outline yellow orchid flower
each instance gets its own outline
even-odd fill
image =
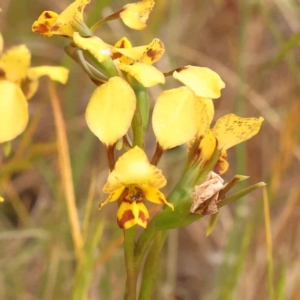
[[[27,100],[34,95],[38,87],[38,79],[42,76],[47,75],[51,79],[62,83],[66,83],[68,76],[68,71],[66,68],[55,66],[50,66],[30,67],[31,53],[25,45],[21,45],[10,48],[0,56],[0,139],[0,143],[7,142],[13,139],[23,132],[27,125],[29,117],[27,106]]]
[[[25,93],[26,98],[29,99],[27,94],[32,96],[36,91],[38,86],[38,79],[42,76],[48,76],[52,80],[65,84],[67,80],[69,71],[66,68],[58,66],[48,66],[30,67],[31,61],[31,54],[28,48],[24,45],[18,45],[20,46],[15,46],[9,49],[0,56],[0,70],[4,79],[12,82],[17,84]]]
[[[127,38],[123,38],[117,42],[115,46],[112,46],[106,43],[96,36],[88,37],[83,37],[77,32],[73,32],[73,40],[77,47],[88,51],[101,63],[111,57],[114,61],[120,70],[125,72],[134,78],[145,87],[151,87],[158,84],[165,84],[165,75],[151,64],[155,63],[164,54],[164,45],[159,39],[155,39],[148,45],[133,47]],[[130,82],[130,77],[128,79]]]
[[[120,10],[119,15],[125,25],[132,29],[138,30],[142,30],[146,27],[146,23],[148,19],[149,15],[153,8],[155,4],[155,0],[145,0],[135,3],[131,3],[126,5]]]
[[[113,145],[121,138],[125,135],[129,128],[136,108],[136,97],[133,90],[126,81],[119,77],[111,77],[108,82],[98,87],[94,92],[87,107],[85,116],[88,125],[91,131],[107,146]]]
[[[151,87],[158,84],[165,84],[165,78],[164,74],[152,65],[154,63],[159,60],[164,53],[165,49],[163,43],[159,39],[155,39],[148,45],[136,47],[132,47],[131,43],[127,38],[123,38],[118,41],[113,49],[114,54],[113,58],[119,69],[125,72],[133,77],[145,87]]]
[[[120,228],[128,229],[135,225],[138,225],[146,228],[149,222],[149,214],[144,202],[144,199],[157,204],[165,204],[173,209],[173,205],[167,202],[164,195],[158,190],[166,185],[166,180],[161,171],[155,166],[150,164],[146,155],[142,149],[136,146],[121,156],[116,163],[114,170],[109,175],[107,182],[103,188],[103,192],[110,194],[110,195],[104,202],[100,204],[99,210],[106,204],[120,199],[120,206],[117,213],[117,221]]]
[[[221,94],[220,92],[225,86],[225,84],[217,73],[208,68],[192,66],[189,65],[183,68],[178,69],[173,73],[173,77],[181,82],[193,90],[197,96],[202,98],[209,99],[214,99],[219,98]]]
[[[87,28],[83,20],[83,12],[85,7],[91,0],[76,0],[68,6],[62,13],[58,14],[52,11],[44,11],[39,17],[32,25],[32,31],[40,34],[44,36],[49,37],[53,35],[59,35],[66,36],[72,38],[74,32],[79,30],[81,28]]]

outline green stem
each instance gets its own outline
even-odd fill
[[[124,298],[124,300],[136,300],[136,285],[138,272],[135,266],[134,250],[135,246],[136,228],[136,226],[133,227],[129,229],[124,229],[124,250],[126,269],[127,275],[126,284],[126,288]]]
[[[144,137],[147,127],[149,119],[149,109],[150,111],[149,97],[147,92],[145,88],[139,84],[136,83],[132,85],[136,96],[137,102],[136,110],[132,121],[133,137],[133,145],[136,145],[142,148],[144,148]]]
[[[132,122],[133,138],[133,143],[134,147],[136,145],[140,147],[140,148],[144,148],[144,131],[141,125],[141,120],[140,112],[137,106],[136,109]]]
[[[147,229],[143,231],[137,241],[135,249],[135,259],[136,269],[138,270],[140,267],[141,262],[154,236],[157,231],[155,229],[155,220],[156,216],[154,216],[149,225]]]
[[[151,160],[151,164],[156,166],[158,163],[164,151],[159,144],[158,142],[156,148],[156,149],[154,154]]]
[[[150,300],[153,292],[154,287],[157,277],[160,261],[160,253],[167,235],[168,231],[159,231],[155,236],[152,244],[148,254],[146,260],[143,272],[141,287],[138,300]]]
[[[106,147],[107,152],[107,156],[109,164],[110,171],[112,171],[114,168],[115,164],[114,149],[115,145],[111,146]]]
[[[110,78],[111,77],[119,76],[119,75],[115,65],[114,64],[113,60],[110,58],[109,58],[107,59],[100,64],[105,68],[105,69],[107,72]]]

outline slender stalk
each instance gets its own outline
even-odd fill
[[[155,227],[155,220],[156,216],[154,216],[149,225],[147,229],[142,232],[138,239],[136,243],[135,250],[135,259],[136,269],[138,270],[140,267],[140,265],[145,254],[156,232]]]
[[[90,27],[90,29],[92,32],[96,30],[97,28],[103,24],[104,24],[109,21],[114,20],[120,17],[119,16],[119,15],[121,11],[119,11],[105,18],[100,20]]]
[[[126,283],[126,288],[124,298],[124,300],[136,300],[136,286],[138,273],[135,266],[135,259],[134,255],[135,243],[136,230],[136,226],[133,227],[129,229],[124,229],[124,251],[126,267],[127,276]]]
[[[76,61],[80,64],[83,69],[91,79],[101,82],[106,81],[106,77],[104,77],[104,75],[95,68],[93,67],[92,71],[90,68],[91,65],[87,62],[86,61],[81,50],[76,49],[75,53],[75,57]]]
[[[151,160],[151,164],[153,165],[157,165],[164,151],[163,150],[157,142],[157,144],[156,149],[154,154]]]
[[[96,176],[96,172],[97,171],[93,170],[91,179],[91,183],[89,188],[88,197],[87,197],[85,213],[82,229],[82,233],[84,242],[86,242],[88,234],[88,231],[90,223],[90,218],[92,211],[93,202],[96,188],[96,181],[97,183]]]
[[[18,193],[10,180],[4,180],[3,183],[3,188],[6,193],[10,199],[10,201],[18,217],[18,218],[22,225],[23,225],[33,222],[30,218],[30,216],[26,207],[24,203],[21,199]],[[2,202],[1,200],[0,198],[0,202]]]
[[[133,145],[136,145],[140,147],[140,148],[144,148],[144,131],[142,127],[142,124],[140,112],[137,106],[132,122],[133,136]]]
[[[136,82],[133,84],[133,88],[136,96],[137,101],[137,105],[135,113],[133,119],[132,123],[133,135],[133,144],[139,146],[140,148],[144,148],[145,144],[144,140],[144,136],[148,125],[149,118],[150,102],[149,97],[146,90],[143,86]]]
[[[111,172],[114,168],[115,164],[114,149],[114,145],[112,146],[110,146],[106,147],[107,152],[107,156],[110,170]]]
[[[49,81],[49,91],[52,108],[54,115],[55,125],[57,137],[58,149],[59,161],[60,169],[66,202],[73,241],[76,256],[78,260],[80,259],[83,245],[83,240],[81,231],[80,226],[76,204],[75,195],[72,177],[72,172],[70,160],[69,151],[67,140],[66,128],[63,117],[59,99],[54,85],[52,81]]]
[[[273,262],[273,258],[272,247],[273,249],[272,242],[272,237],[270,215],[270,209],[269,204],[268,193],[266,188],[263,189],[263,194],[264,212],[266,240],[267,246],[267,251],[268,271],[268,277],[269,299],[271,300],[275,299],[274,287],[273,282],[273,275],[274,271]]]
[[[143,272],[141,287],[138,300],[150,300],[152,295],[157,276],[160,263],[160,253],[163,245],[169,231],[159,231],[155,236],[152,244],[147,256]]]

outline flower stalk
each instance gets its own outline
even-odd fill
[[[146,258],[145,265],[143,271],[141,286],[138,299],[141,300],[151,300],[152,295],[154,290],[155,283],[157,279],[158,271],[159,273],[160,257],[161,251],[165,240],[167,236],[167,231],[158,231],[153,240],[153,242],[150,248]]]
[[[134,254],[135,246],[136,228],[135,226],[131,228],[123,231],[124,235],[124,251],[126,270],[127,275],[126,282],[124,300],[136,300],[136,292],[137,286],[136,288],[137,279],[138,275],[135,262],[135,256]]]

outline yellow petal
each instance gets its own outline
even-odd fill
[[[163,73],[154,67],[152,66],[140,63],[134,63],[133,65],[129,65],[120,63],[118,66],[121,70],[126,72],[136,79],[138,81],[145,87],[150,87],[154,86],[158,84],[164,84],[165,82],[165,78]]]
[[[27,100],[31,99],[34,96],[38,89],[39,84],[39,80],[35,78],[31,79],[27,78],[25,82],[22,85],[22,90]]]
[[[160,59],[164,53],[165,49],[163,43],[158,39],[154,39],[150,44],[142,46],[136,47],[132,47],[130,43],[126,38],[122,38],[116,45],[113,49],[113,59],[119,59],[120,63],[131,64],[137,62],[150,65],[154,63]]]
[[[4,198],[0,196],[0,202],[4,202]]]
[[[212,122],[214,117],[214,104],[212,100],[210,99],[206,99],[204,100],[204,104],[206,107],[206,112],[207,112],[209,127]]]
[[[164,194],[159,191],[158,189],[148,185],[143,185],[139,187],[141,188],[143,192],[144,198],[153,203],[166,205],[173,209],[174,211],[174,205],[166,201]]]
[[[128,229],[134,226],[135,225],[139,225],[145,228],[146,228],[149,222],[149,214],[147,209],[143,203],[135,201],[131,202],[127,201],[122,201],[117,213],[117,218],[118,224],[120,228]]]
[[[106,60],[111,56],[112,56],[112,46],[106,43],[99,38],[95,36],[89,37],[81,37],[79,33],[78,32],[74,32],[73,37],[74,43],[81,49],[89,51],[99,62],[102,62]]]
[[[149,213],[144,203],[136,201],[136,205],[138,208],[138,214],[136,219],[137,221],[137,225],[138,225],[144,228],[148,228],[147,227],[149,223]]]
[[[195,96],[197,100],[197,104],[196,108],[197,112],[197,123],[198,127],[197,134],[198,137],[204,136],[208,131],[209,130],[212,118],[213,118],[214,110],[213,104],[211,99],[205,99],[198,97]]]
[[[118,58],[119,62],[127,64],[131,64],[135,62],[137,60],[130,57],[129,58],[127,54],[129,54],[130,54],[137,57],[138,59],[142,54],[143,52],[143,48],[140,53],[135,53],[135,49],[139,47],[134,48],[133,53],[129,50],[129,52],[127,53],[125,50],[132,49],[132,45],[130,41],[125,37],[124,37],[117,41],[112,50],[113,51],[113,55],[112,57],[114,60]],[[124,51],[123,53],[123,49],[125,49]]]
[[[215,99],[220,97],[221,93],[220,91],[225,87],[225,84],[217,73],[208,68],[192,66],[187,66],[173,73],[173,77],[192,89],[197,96],[204,98],[211,99]]]
[[[165,50],[163,43],[158,39],[154,39],[147,47],[144,52],[142,56],[140,57],[138,61],[142,63],[150,65],[154,63],[159,60],[162,56],[164,54]]]
[[[25,45],[16,46],[11,48],[4,53],[0,59],[0,69],[4,71],[5,75],[5,79],[6,79],[15,83],[20,84],[22,80],[24,80],[27,76],[27,71],[30,66],[31,55],[29,49]]]
[[[233,114],[228,114],[218,119],[213,129],[213,132],[218,141],[218,146],[219,150],[226,150],[240,143],[249,139],[258,133],[259,130],[264,119],[262,117],[258,118],[242,118],[237,116]]]
[[[120,183],[127,186],[132,185],[139,186],[143,184],[158,188],[165,186],[166,180],[161,171],[155,166],[150,164],[146,155],[142,149],[136,146],[128,151],[120,157],[116,163],[114,170],[110,174],[106,183],[103,190],[109,192],[114,190],[119,187],[120,187]]]
[[[197,100],[193,92],[188,87],[182,87],[165,91],[159,95],[156,104],[154,108],[152,120],[153,128],[155,134],[158,142],[164,150],[172,148],[187,142],[195,136],[198,130],[198,117]]]
[[[61,35],[65,36],[72,37],[74,31],[78,31],[78,28],[83,21],[83,11],[85,7],[91,0],[77,0],[72,3],[59,15],[54,12],[50,11],[46,11],[41,14],[37,21],[34,22],[32,26],[32,31],[43,35],[48,37],[54,35]]]
[[[119,59],[119,62],[126,64],[131,64],[138,61],[143,55],[145,52],[147,48],[147,46],[138,46],[140,47],[124,48],[117,48],[115,47],[111,50],[113,51],[113,55],[112,58],[115,59]]]
[[[131,3],[124,6],[120,12],[120,18],[123,20],[124,24],[130,28],[137,30],[141,30],[145,28],[149,15],[153,8],[155,4],[155,0],[145,0],[135,3]]]
[[[133,90],[127,82],[119,77],[113,77],[106,83],[98,87],[94,92],[87,107],[85,117],[90,130],[107,146],[115,144],[118,140],[125,135],[129,128],[136,108],[136,98]]]
[[[227,158],[227,153],[226,151],[222,151],[217,163],[216,164],[214,168],[214,172],[215,172],[220,175],[224,174],[228,169],[229,168],[229,164]]]
[[[210,160],[211,157],[214,152],[217,145],[217,142],[215,137],[212,131],[210,129],[205,136],[203,138],[200,143],[199,147],[201,160],[203,161],[207,161]]]
[[[58,16],[58,14],[52,11],[45,11],[39,16],[38,20],[35,21],[32,26],[32,31],[40,34],[46,37],[49,37],[53,35],[54,34],[51,29],[57,20]]]
[[[99,208],[100,209],[105,205],[110,202],[113,202],[119,199],[124,191],[125,187],[126,186],[122,186],[118,188],[111,192],[110,196],[104,201],[105,202],[100,203]],[[102,191],[106,192],[105,190]]]
[[[12,140],[24,131],[27,125],[29,116],[28,115],[27,105],[27,101],[20,88],[15,84],[9,81],[1,80],[0,83],[0,143],[6,142]]]
[[[40,78],[42,76],[48,76],[51,80],[61,82],[59,83],[65,84],[67,81],[69,73],[69,71],[67,68],[59,66],[40,66],[38,67],[33,67],[28,70],[28,76],[31,80]]]

